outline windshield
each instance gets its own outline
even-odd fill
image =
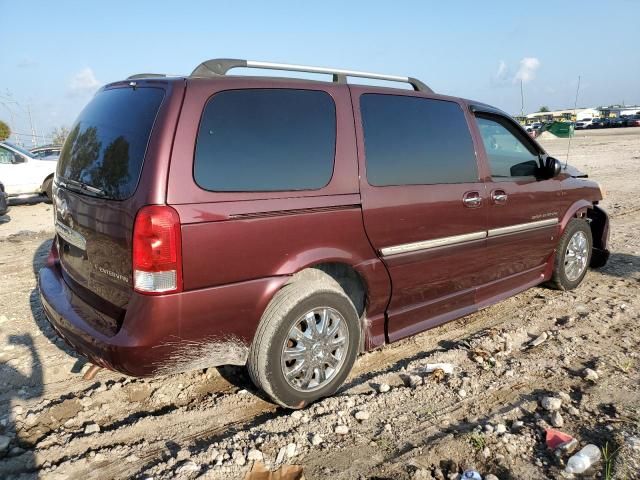
[[[152,128],[164,95],[163,88],[114,88],[100,91],[83,110],[74,124],[61,152],[57,173],[60,180],[84,187],[84,191],[113,199],[122,200],[130,197],[136,189]]]
[[[32,153],[25,149],[9,142],[2,142],[6,145],[13,149],[30,158],[34,158],[34,156]]]

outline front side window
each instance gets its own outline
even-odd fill
[[[17,152],[19,152],[18,157],[19,156],[21,156],[19,154],[21,154],[28,158],[34,156],[29,151],[16,145],[12,143],[6,142],[3,143],[7,144]]]
[[[491,172],[493,178],[504,178],[530,176],[535,176],[539,165],[537,154],[530,151],[528,146],[521,141],[502,123],[488,117],[477,117],[477,122],[487,155]]]
[[[367,180],[373,186],[468,183],[478,181],[477,165],[472,140],[462,108],[454,102],[407,96],[382,94],[363,94],[360,101],[364,134]]]
[[[214,95],[205,106],[198,132],[194,164],[194,179],[201,188],[211,191],[228,192],[245,192],[311,190],[323,188],[329,183],[333,173],[336,137],[336,114],[334,101],[326,92],[313,90],[279,89],[245,89],[223,91]]]

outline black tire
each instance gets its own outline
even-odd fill
[[[53,178],[51,177],[44,180],[42,187],[42,191],[46,196],[48,200],[48,201],[52,202],[53,198],[52,197],[52,188]]]
[[[585,220],[573,218],[567,225],[564,232],[559,239],[558,248],[555,256],[553,274],[549,284],[550,287],[561,290],[573,290],[581,283],[587,273],[591,258],[593,246],[592,232],[588,223]],[[586,265],[583,270],[577,278],[573,279],[568,278],[566,269],[567,257],[567,249],[571,240],[577,232],[582,232],[586,238],[587,242],[587,252]]]
[[[352,302],[335,280],[323,272],[315,271],[310,275],[298,276],[276,293],[263,314],[250,349],[247,365],[249,374],[254,384],[261,389],[275,402],[286,408],[299,409],[321,398],[332,395],[346,379],[358,355],[361,334],[357,312]],[[310,310],[322,307],[329,307],[337,311],[345,320],[348,333],[347,349],[342,364],[324,386],[312,391],[303,391],[293,388],[287,381],[281,367],[281,358],[283,346],[293,325]]]

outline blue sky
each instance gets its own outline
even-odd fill
[[[13,124],[14,131],[29,134],[28,107],[39,134],[48,134],[55,126],[69,126],[98,86],[138,72],[188,73],[202,60],[218,57],[239,58],[329,66],[415,76],[440,93],[462,96],[490,103],[512,113],[520,112],[520,78],[524,82],[525,111],[536,111],[542,104],[555,108],[573,106],[578,74],[582,79],[578,104],[585,107],[617,103],[640,104],[640,1],[465,1],[350,2],[329,0],[312,2],[192,1],[59,1],[0,0],[4,48],[0,49],[0,118]]]

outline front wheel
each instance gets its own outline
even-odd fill
[[[356,310],[352,302],[336,281],[327,275],[326,278],[294,280],[275,295],[263,315],[250,350],[248,361],[248,370],[253,382],[279,404],[288,408],[300,408],[320,398],[333,394],[347,377],[357,357],[361,334]]]
[[[53,180],[52,178],[48,178],[43,182],[42,189],[43,193],[45,194],[49,202],[53,201],[52,196],[52,188]]]
[[[572,219],[568,224],[563,234],[560,238],[555,258],[553,274],[550,284],[553,287],[562,290],[571,290],[576,288],[583,280],[587,272],[587,268],[590,263],[593,242],[592,237],[592,233],[589,225],[585,220],[579,219]]]

